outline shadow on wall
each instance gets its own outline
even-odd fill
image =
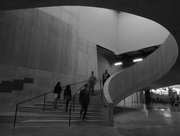
[[[23,80],[19,79],[15,79],[12,81],[2,81],[0,85],[0,94],[1,92],[6,93],[11,93],[13,89],[14,90],[19,91],[23,91],[24,83],[34,83],[34,79],[32,78],[24,78]]]
[[[110,66],[113,66],[116,61],[114,60],[113,60],[107,56],[104,55],[104,56],[108,62]]]

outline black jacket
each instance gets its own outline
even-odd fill
[[[54,89],[54,93],[59,94],[61,93],[62,89],[60,85],[56,85]]]
[[[65,96],[66,95],[71,96],[71,89],[67,89],[67,87],[64,91],[64,98]]]
[[[80,92],[79,98],[79,102],[83,105],[88,105],[90,103],[89,92],[88,90],[84,89]]]

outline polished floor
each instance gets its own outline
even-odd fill
[[[180,134],[180,106],[175,106],[159,104],[148,106],[146,106],[142,104],[130,104],[126,103],[125,105],[121,105],[121,107],[116,108],[115,111],[115,118],[114,116],[115,123],[114,127],[98,126],[73,126],[69,127],[65,126],[53,127],[22,127],[12,128],[12,124],[5,124],[1,123],[0,126],[0,136],[56,136],[179,136]]]
[[[180,134],[180,107],[173,106],[160,104],[154,105],[156,104],[147,107],[143,104],[142,108],[134,110],[135,109],[128,109],[125,111],[119,114],[115,115],[115,126],[117,131],[121,134],[125,136],[179,136]],[[135,105],[131,104],[133,105],[132,107]]]

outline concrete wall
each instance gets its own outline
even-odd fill
[[[79,7],[80,11],[80,20],[79,24],[80,24],[79,32],[80,36],[84,38],[94,42],[101,46],[114,52],[120,54],[131,51],[138,50],[144,48],[149,47],[153,45],[158,45],[163,43],[168,36],[169,34],[168,30],[159,24],[153,21],[146,18],[131,14],[123,12],[116,12],[118,11],[103,8],[91,7],[86,7],[81,6],[83,7]]]
[[[31,9],[23,10],[5,11],[1,12],[0,23],[0,83],[1,88],[0,95],[0,104],[1,108],[0,111],[14,111],[15,105],[17,103],[32,97],[36,96],[45,92],[50,91],[54,88],[56,82],[61,81],[62,86],[80,81],[87,80],[92,70],[95,71],[96,76],[98,74],[97,69],[97,53],[96,44],[90,42],[79,37],[78,34],[78,11],[76,15],[71,9],[65,8],[56,9],[56,12],[52,12],[47,9],[42,10],[40,9]],[[13,90],[7,93],[2,86],[2,81],[14,81],[14,79],[23,79],[26,78],[32,78],[34,83],[24,83],[23,90]],[[73,93],[78,87],[83,84],[72,86]],[[47,98],[49,100],[53,100],[53,94],[49,94]],[[63,13],[60,17],[58,13],[59,12]]]
[[[79,35],[84,38],[94,42],[98,44],[99,45],[103,46],[103,47],[112,51],[117,51],[118,54],[119,52],[118,33],[118,12],[113,10],[102,8],[93,7],[89,7],[81,6],[83,7],[79,7],[80,11],[80,22]]]
[[[135,15],[123,12],[120,12],[118,18],[118,25],[119,33],[118,37],[119,43],[119,52],[122,53],[128,52],[131,51],[138,50],[143,48],[150,47],[153,45],[157,45],[161,44],[165,41],[169,34],[169,31],[161,25],[149,19]]]

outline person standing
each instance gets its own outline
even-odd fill
[[[68,108],[69,101],[71,101],[71,96],[72,98],[71,94],[71,90],[70,85],[67,85],[64,91],[64,98],[66,101],[66,105],[65,112],[67,112]]]
[[[107,68],[105,71],[105,74],[104,72],[102,76],[103,82],[103,86],[105,82],[110,76],[110,73],[109,75]]]
[[[90,91],[92,95],[95,95],[94,91],[94,87],[96,83],[96,77],[94,75],[94,71],[91,71],[91,75],[89,79],[89,93]]]
[[[170,96],[170,100],[172,107],[175,103],[175,99],[173,95]]]
[[[55,95],[54,106],[54,108],[58,109],[57,108],[57,101],[59,100],[60,103],[61,92],[62,92],[61,82],[57,82],[56,86],[54,87],[54,91],[53,91]]]
[[[86,84],[83,89],[84,90],[81,90],[79,97],[79,101],[81,105],[80,116],[80,117],[84,118],[82,119],[85,120],[87,112],[88,106],[90,102],[89,93],[88,88],[88,84]],[[83,113],[83,117],[82,115]]]

